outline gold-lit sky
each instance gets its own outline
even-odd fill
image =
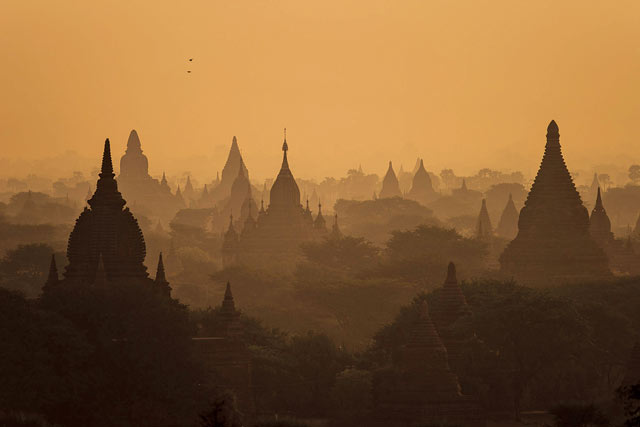
[[[401,0],[245,1],[190,0],[104,1],[1,0],[0,13],[0,158],[39,158],[60,155],[70,149],[92,160],[98,157],[104,137],[111,137],[115,157],[121,156],[130,128],[138,130],[153,173],[191,171],[204,177],[222,168],[231,137],[236,134],[252,178],[273,177],[281,160],[282,127],[287,127],[292,169],[297,177],[340,176],[361,162],[366,172],[384,173],[388,160],[409,169],[420,155],[430,171],[450,167],[462,175],[484,167],[535,172],[542,153],[546,125],[552,117],[558,122],[565,154],[571,168],[587,168],[606,163],[627,164],[640,161],[640,1]]]

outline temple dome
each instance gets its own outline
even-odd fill
[[[402,193],[400,189],[399,183],[395,173],[393,169],[392,163],[390,160],[387,172],[383,180],[382,188],[379,194],[379,198],[385,198],[402,197]]]
[[[105,271],[109,281],[118,278],[147,278],[146,268],[143,264],[146,252],[144,239],[137,221],[125,205],[125,201],[118,190],[116,180],[114,179],[109,140],[107,139],[105,143],[102,167],[95,194],[88,201],[90,207],[85,209],[78,218],[69,238],[67,253],[69,262],[65,274],[66,279],[80,279],[92,282],[96,273],[99,259],[103,259]]]
[[[300,190],[290,170],[287,157],[288,145],[285,137],[282,149],[284,154],[281,169],[270,191],[270,210],[282,210],[301,209],[300,198]]]

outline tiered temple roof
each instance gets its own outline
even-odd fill
[[[526,202],[519,215],[519,229],[517,237],[510,243],[500,257],[501,267],[503,271],[524,282],[544,284],[583,279],[591,279],[610,275],[606,255],[589,234],[589,217],[566,166],[561,151],[558,126],[553,121],[548,125],[545,152],[537,175],[531,188]]]
[[[501,215],[500,220],[496,229],[496,234],[499,236],[510,240],[516,237],[518,230],[518,225],[519,213],[516,207],[511,194],[509,194],[509,199]]]
[[[382,183],[382,188],[378,196],[379,198],[383,198],[402,197],[402,193],[400,189],[399,182],[393,169],[392,163],[390,160],[389,164],[388,169]]]
[[[416,425],[444,425],[481,426],[485,423],[479,406],[471,397],[462,395],[457,376],[450,370],[447,351],[430,316],[426,300],[423,300],[419,307],[419,314],[409,331],[408,340],[403,350],[401,359],[396,370],[377,379],[374,394],[377,413],[375,425],[395,426]]]
[[[146,252],[144,239],[136,219],[125,205],[125,201],[118,190],[112,164],[109,139],[105,143],[101,170],[95,193],[88,202],[89,206],[80,215],[70,236],[67,251],[69,261],[64,278],[71,280],[83,280],[91,283],[95,276],[99,258],[103,258],[107,277],[111,280],[118,278],[147,278],[148,274],[143,263]]]
[[[325,237],[327,233],[326,224],[321,212],[320,205],[318,214],[314,222],[309,209],[305,210],[300,203],[300,191],[289,166],[288,159],[288,144],[285,137],[282,148],[283,152],[283,158],[281,167],[276,179],[273,184],[269,195],[270,203],[266,211],[262,205],[257,221],[252,231],[239,236],[231,232],[231,225],[223,242],[223,257],[225,266],[237,263],[248,265],[255,268],[274,269],[281,271],[289,271],[293,269],[301,256],[300,245],[305,242]]]

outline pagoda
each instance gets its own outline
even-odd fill
[[[424,167],[423,159],[419,159],[419,164],[413,178],[412,186],[408,194],[408,197],[420,203],[425,204],[433,200],[437,197],[437,193],[434,191],[431,179],[428,173]]]
[[[490,218],[488,212],[485,199],[482,199],[481,208],[478,217],[476,229],[476,238],[480,240],[487,241],[491,240],[493,236],[493,230]]]
[[[518,230],[518,224],[519,214],[510,192],[508,201],[502,213],[497,227],[495,231],[497,236],[510,240],[516,237]]]
[[[396,426],[439,425],[484,426],[485,422],[480,406],[472,397],[463,395],[457,377],[450,369],[447,351],[430,316],[426,300],[423,300],[419,306],[418,316],[409,330],[408,339],[399,359],[391,371],[380,372],[374,382],[374,405],[376,409],[375,425]]]
[[[559,140],[559,130],[555,121],[551,121],[547,129],[547,141],[543,158],[539,170],[519,216],[518,233],[515,239],[509,243],[499,259],[502,271],[525,283],[544,285],[577,280],[587,280],[610,276],[610,272],[606,255],[589,234],[589,216],[564,161]]]
[[[245,265],[255,268],[283,271],[292,271],[302,256],[300,249],[301,243],[323,239],[328,233],[325,221],[321,213],[321,208],[319,203],[319,211],[314,221],[310,221],[311,211],[302,207],[300,200],[300,191],[289,165],[287,154],[289,150],[285,132],[285,137],[282,148],[283,152],[282,165],[269,193],[269,206],[265,210],[263,202],[256,220],[250,224],[250,228],[238,235],[231,223],[224,237],[222,251],[226,267],[236,263]],[[256,211],[252,206],[250,212]]]
[[[447,276],[443,286],[436,291],[436,300],[432,312],[432,316],[434,323],[441,338],[448,351],[450,365],[454,372],[459,373],[463,369],[464,363],[464,347],[465,343],[469,337],[460,336],[455,330],[454,325],[461,319],[471,314],[470,308],[459,284],[458,283],[455,264],[451,261],[448,266]]]
[[[105,141],[101,170],[95,192],[88,201],[88,205],[77,219],[69,238],[67,252],[68,263],[63,279],[59,279],[55,260],[52,256],[49,276],[45,287],[62,286],[71,282],[89,285],[98,283],[105,284],[116,281],[127,281],[133,283],[145,283],[159,288],[166,294],[170,294],[170,287],[165,277],[162,257],[159,258],[156,280],[148,278],[147,267],[143,264],[146,253],[145,241],[137,221],[129,209],[125,206],[126,202],[119,191],[113,170],[109,139]]]
[[[387,172],[383,180],[381,192],[378,195],[379,198],[385,198],[402,197],[402,193],[400,189],[399,182],[393,169],[392,163],[390,160]]]
[[[603,248],[608,245],[613,241],[613,234],[611,231],[611,223],[602,202],[600,187],[597,187],[597,193],[596,202],[591,214],[589,222],[589,230],[593,239]]]

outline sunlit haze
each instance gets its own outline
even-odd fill
[[[613,162],[624,168],[640,158],[636,147],[640,136],[640,2],[548,1],[525,2],[503,1],[215,1],[43,1],[5,0],[0,7],[0,53],[5,61],[0,69],[1,175],[34,172],[16,168],[21,160],[55,158],[61,171],[96,168],[105,137],[111,138],[115,158],[122,156],[130,129],[138,130],[152,174],[189,172],[208,180],[222,169],[232,137],[236,135],[252,179],[273,178],[279,169],[283,128],[287,127],[292,171],[297,177],[321,180],[326,176],[341,176],[361,163],[365,171],[382,175],[389,160],[410,170],[419,155],[430,172],[452,167],[458,174],[471,174],[483,167],[535,173],[543,150],[546,125],[554,118],[559,124],[564,154],[570,168],[589,170]]]

